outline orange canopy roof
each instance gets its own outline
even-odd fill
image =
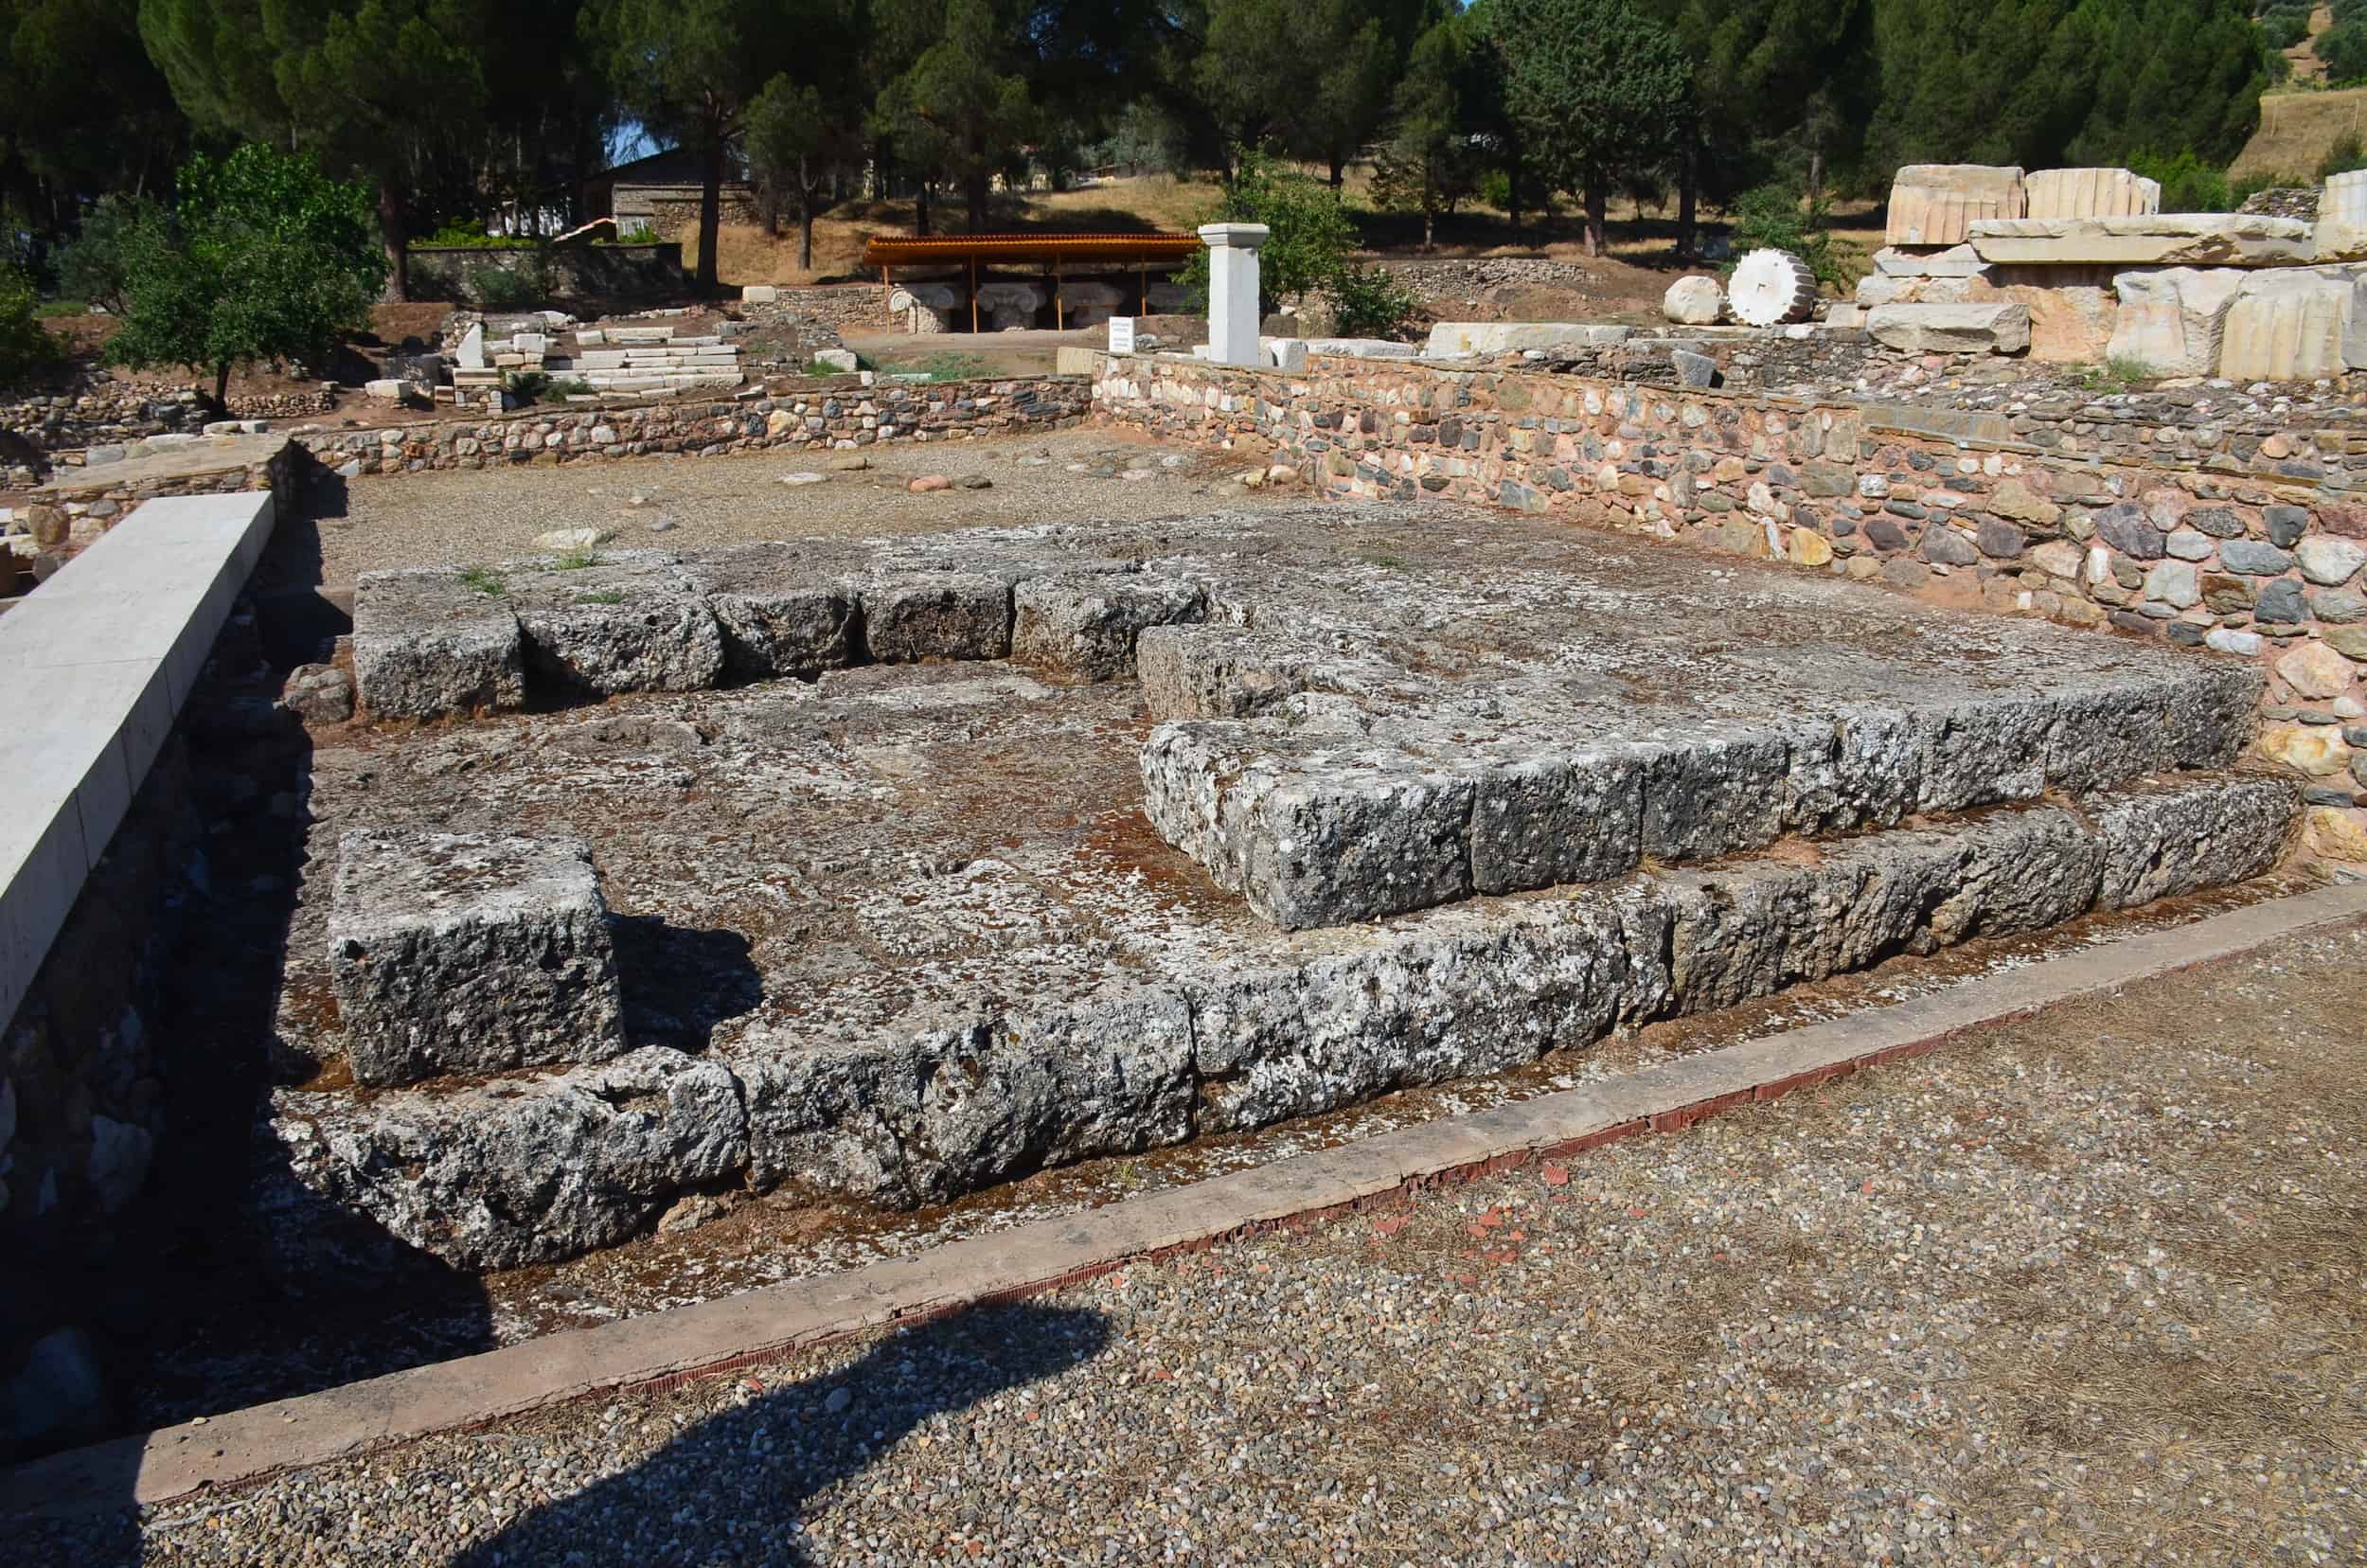
[[[872,267],[928,263],[1084,261],[1110,263],[1179,262],[1202,247],[1195,234],[1147,233],[1143,234],[991,234],[921,237],[874,236],[867,240],[863,261]]]

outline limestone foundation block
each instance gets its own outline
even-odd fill
[[[1970,244],[1988,262],[2029,265],[2278,266],[2307,263],[2316,257],[2310,223],[2257,214],[2156,214],[2126,217],[1984,220],[1971,225]]]
[[[1917,353],[2018,353],[2029,347],[2031,339],[2031,312],[2022,303],[2011,300],[1963,304],[1890,304],[1870,311],[1866,329],[1876,341],[1899,351]]]
[[[365,573],[356,582],[353,655],[360,698],[370,713],[383,718],[423,719],[471,711],[517,709],[525,703],[522,632],[502,575],[434,569]]]
[[[685,573],[714,614],[722,636],[726,669],[744,678],[764,678],[807,674],[851,664],[860,637],[855,615],[855,594],[844,584],[830,580],[796,544],[759,543],[695,557],[685,563]]]
[[[2106,353],[2112,361],[2128,363],[2158,378],[2216,375],[2228,311],[2249,273],[2234,269],[2173,268],[2160,271],[2122,273],[2113,278],[2119,307]]]
[[[1749,252],[1736,266],[1728,282],[1728,305],[1736,320],[1753,327],[1767,327],[1808,319],[1813,311],[1817,285],[1805,261],[1788,252],[1768,248]]]
[[[2160,211],[2160,184],[2121,168],[2083,168],[2042,170],[2025,176],[2026,216],[2035,219],[2150,215]]]
[[[2027,198],[2022,170],[2017,167],[1961,165],[1913,165],[1901,167],[1895,177],[1888,206],[1886,240],[1892,245],[1953,246],[1967,239],[1973,222],[1989,219],[2017,219],[2025,215]]]
[[[403,1084],[438,1075],[603,1060],[626,1050],[620,990],[607,915],[587,847],[579,839],[356,831],[342,836],[329,934],[331,973],[355,1078],[370,1086]]]
[[[525,639],[528,667],[561,686],[604,696],[632,691],[687,691],[710,686],[724,666],[723,639],[715,615],[670,557],[655,552],[619,552],[578,568],[556,561],[518,562],[504,569]]]
[[[777,302],[779,294],[778,287],[772,285],[748,285],[741,288],[742,302],[752,304],[768,304]]]
[[[1670,285],[1664,297],[1664,316],[1672,322],[1687,325],[1709,325],[1717,322],[1724,308],[1724,292],[1715,278],[1695,276],[1680,278]]]
[[[2259,274],[2244,282],[2227,312],[2217,375],[2242,381],[2292,381],[2337,375],[2344,369],[2343,344],[2351,320],[2354,286],[2346,277],[2310,270]]]
[[[986,660],[1006,658],[1011,648],[1011,587],[1001,578],[976,573],[926,571],[881,576],[862,580],[857,586],[865,642],[872,658],[883,663],[916,662],[926,659]]]
[[[1632,328],[1586,323],[1522,322],[1443,322],[1434,323],[1422,352],[1427,357],[1445,357],[1468,354],[1487,354],[1535,348],[1611,347],[1626,341],[1632,335]]]
[[[2320,197],[2318,216],[2321,220],[2331,220],[2359,228],[2367,228],[2367,170],[2353,170],[2329,176]]]
[[[1985,265],[1968,244],[1961,243],[1939,249],[1913,249],[1887,246],[1874,253],[1872,259],[1877,275],[1897,277],[1970,277],[1984,271]]]
[[[1207,595],[1202,585],[1182,578],[1150,573],[1082,572],[1029,579],[1014,589],[1010,658],[1072,681],[1092,682],[1120,679],[1136,673],[1136,639],[1147,628],[1201,621],[1207,615]]]

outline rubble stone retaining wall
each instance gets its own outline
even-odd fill
[[[305,433],[296,437],[320,463],[355,474],[485,467],[505,463],[557,463],[667,453],[704,456],[747,451],[851,449],[883,442],[944,440],[1077,423],[1087,412],[1091,386],[1080,378],[1046,378],[951,383],[883,383],[865,388],[854,380],[809,392],[742,401],[666,403],[562,413],[532,409],[493,419],[416,424],[375,431]]]
[[[1304,373],[1248,370],[1164,357],[1095,359],[1095,413],[1188,439],[1268,442],[1321,490],[1343,497],[1468,500],[1677,539],[1885,583],[1933,601],[2029,615],[2254,657],[2269,677],[2258,754],[2305,776],[2320,846],[2367,859],[2367,496],[2350,490],[2367,472],[2367,429],[2280,429],[2262,419],[2156,424],[2076,415],[2053,418],[1616,383],[1566,375],[1468,371],[1318,356]]]
[[[687,288],[680,242],[666,241],[642,244],[575,244],[543,247],[412,247],[407,256],[414,277],[425,274],[442,282],[454,299],[476,300],[472,276],[488,268],[528,276],[555,294],[571,297],[677,299]]]

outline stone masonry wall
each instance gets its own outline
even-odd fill
[[[1611,383],[1563,375],[1457,370],[1321,357],[1303,374],[1238,369],[1168,358],[1096,356],[1096,415],[1200,441],[1259,439],[1331,495],[1412,500],[1430,494],[1635,530],[1886,583],[1927,599],[2210,648],[2260,662],[2270,679],[2258,754],[2305,776],[2315,839],[2326,851],[2367,859],[2367,500],[2350,498],[2351,466],[2367,460],[2340,432],[2200,425],[2098,429],[2091,417],[2046,428],[1939,409]]]
[[[665,403],[574,412],[535,409],[487,419],[414,424],[375,431],[302,433],[297,437],[321,463],[355,474],[485,467],[505,462],[545,464],[662,454],[710,455],[749,451],[854,448],[883,442],[942,440],[1075,424],[1086,414],[1091,387],[1077,378],[1039,378],[948,383],[887,383],[865,387],[850,379],[813,390],[744,401]]]

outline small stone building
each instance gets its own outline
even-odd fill
[[[702,193],[701,157],[694,149],[671,149],[602,170],[585,182],[583,212],[614,216],[621,234],[645,223],[663,237],[673,235],[697,222]],[[726,177],[719,192],[722,223],[751,224],[761,222],[754,185],[737,153],[726,155]]]

